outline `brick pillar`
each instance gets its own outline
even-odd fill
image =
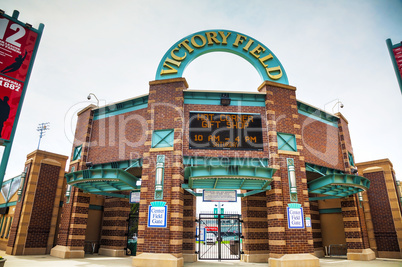
[[[243,222],[242,234],[244,235],[243,244],[243,248],[244,254],[242,260],[246,262],[267,262],[269,255],[268,235],[267,212],[267,197],[265,192],[242,198],[241,201],[242,216]]]
[[[126,254],[125,248],[127,248],[127,240],[128,226],[127,221],[129,216],[130,210],[130,205],[128,199],[124,198],[114,198],[110,197],[105,199],[103,217],[103,221],[100,247],[99,252],[100,255],[104,255],[118,257],[125,256]]]
[[[143,156],[144,161],[142,171],[141,198],[140,204],[137,256],[133,258],[133,265],[138,266],[148,266],[151,264],[161,264],[159,265],[173,264],[179,266],[183,266],[183,198],[184,190],[180,187],[184,183],[183,152],[183,111],[184,103],[183,92],[188,86],[184,78],[173,79],[150,82],[150,87],[147,112],[149,116],[148,124],[150,129],[147,133],[147,139]],[[167,213],[167,228],[156,228],[147,226],[148,212],[148,208],[152,203],[157,201],[161,201],[165,202],[168,208]],[[154,131],[172,129],[174,130],[174,141],[172,147],[152,147],[152,137]],[[157,157],[165,155],[164,171],[163,194],[163,199],[155,199],[155,177]]]
[[[369,204],[367,191],[362,193],[363,198],[363,202],[362,204],[363,208],[364,216],[363,215],[366,224],[367,230],[367,235],[370,249],[372,249],[377,257],[379,257],[378,252],[375,235],[374,232],[373,220],[370,209],[371,209],[370,205]]]
[[[59,234],[56,247],[52,248],[50,255],[61,258],[83,258],[85,253],[84,249],[85,243],[85,236],[87,225],[90,199],[90,195],[85,193],[81,190],[73,186],[71,189],[69,204],[66,197],[64,197],[64,204],[62,208],[62,214],[59,227]],[[86,163],[88,156],[90,140],[94,114],[92,110],[95,106],[94,105],[90,105],[79,112],[78,111],[77,125],[75,133],[75,137],[72,150],[70,165],[70,172],[78,171],[86,169]],[[77,159],[73,160],[73,155],[76,147],[82,145],[81,153]],[[64,188],[67,186],[64,183]]]
[[[83,193],[80,189],[73,187],[71,191],[70,202],[63,205],[58,238],[57,245],[51,250],[50,255],[61,258],[83,258],[85,254],[84,248],[85,244],[85,235],[87,224],[90,198],[89,194]]]
[[[346,242],[348,251],[347,254],[348,259],[353,260],[370,260],[375,259],[375,255],[373,251],[369,247],[368,241],[364,242],[363,237],[363,231],[365,230],[365,226],[362,224],[359,211],[359,207],[355,195],[342,199],[341,204]]]
[[[183,257],[185,262],[193,262],[197,261],[197,256],[194,252],[197,250],[195,240],[196,222],[195,224],[196,216],[196,197],[184,190],[184,194],[183,198],[184,200],[183,215]]]
[[[64,172],[66,161],[69,157],[43,151],[37,150],[27,156],[26,170],[29,170],[26,175],[23,193],[17,205],[8,243],[6,253],[14,255],[26,255],[45,254],[49,253],[54,241],[56,226],[58,217],[64,177]]]
[[[402,258],[402,216],[394,170],[391,162],[387,159],[361,163],[356,164],[359,170],[359,174],[370,180],[370,189],[363,195],[364,201],[364,212],[369,215],[366,218],[370,244],[371,248],[378,253],[378,257],[385,258]]]
[[[297,194],[297,203],[303,207],[304,219],[310,217],[310,205],[308,195],[307,181],[306,174],[302,141],[301,128],[295,92],[296,88],[292,86],[265,81],[258,90],[266,93],[266,104],[268,131],[270,167],[278,169],[274,176],[271,185],[271,190],[267,192],[267,213],[270,256],[269,263],[274,266],[284,264],[294,258],[298,259],[300,264],[305,264],[311,266],[319,266],[319,259],[311,255],[314,252],[312,230],[310,226],[303,229],[289,229],[287,223],[287,208],[290,203],[290,195],[287,162],[288,158],[293,160],[296,174]],[[277,132],[289,133],[295,135],[297,147],[297,151],[284,151],[278,149]]]
[[[325,254],[324,251],[322,240],[321,226],[319,210],[318,201],[311,201],[310,204],[311,221],[312,225],[312,229],[314,246],[314,254],[318,257],[324,257]]]

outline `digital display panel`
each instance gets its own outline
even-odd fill
[[[217,149],[240,150],[263,150],[262,126],[260,114],[237,113],[223,113],[201,112],[190,112],[189,125],[189,145],[190,149]]]

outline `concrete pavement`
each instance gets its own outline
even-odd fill
[[[34,267],[38,266],[43,267],[85,267],[90,266],[92,267],[123,266],[132,267],[132,257],[109,257],[94,255],[86,255],[85,258],[79,259],[62,259],[53,257],[49,255],[17,256],[5,255],[4,251],[0,251],[0,255],[7,259],[5,266],[12,267]],[[340,258],[325,258],[320,260],[320,265],[324,267],[336,267],[340,266],[355,267],[365,266],[372,267],[402,267],[402,260],[390,259],[378,259],[371,261],[351,261]],[[268,266],[268,263],[246,263],[238,261],[224,261],[220,262],[216,261],[199,261],[195,263],[186,263],[184,267],[215,267],[219,266],[223,267],[228,266],[246,266],[250,267],[255,266]]]

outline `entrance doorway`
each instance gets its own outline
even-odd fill
[[[200,214],[197,235],[199,260],[240,260],[241,254],[241,224],[240,215],[236,214]]]
[[[128,220],[127,245],[126,255],[136,256],[137,244],[138,231],[139,213],[139,203],[137,203],[131,205],[131,209],[130,214]]]

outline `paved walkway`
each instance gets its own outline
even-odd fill
[[[49,255],[25,256],[15,256],[5,255],[4,251],[0,251],[0,255],[7,259],[5,267],[71,267],[98,267],[117,266],[122,267],[127,266],[132,266],[132,257],[107,257],[95,255],[86,255],[86,257],[82,259],[61,259],[53,257]],[[335,258],[325,258],[320,260],[320,265],[323,267],[336,267],[340,266],[355,267],[365,266],[372,267],[402,267],[402,260],[388,259],[377,259],[373,261],[366,262],[360,261],[350,261],[345,259]],[[216,261],[201,261],[194,263],[186,263],[184,267],[213,267],[246,266],[250,267],[255,266],[268,266],[268,263],[246,263],[238,261],[224,261],[220,262]]]

